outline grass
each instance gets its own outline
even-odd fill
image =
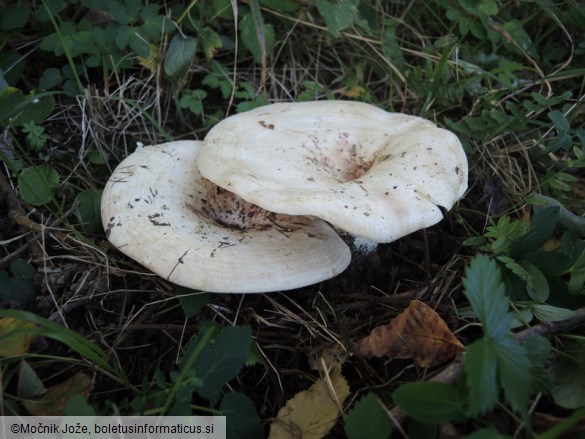
[[[310,364],[332,349],[345,358],[342,370],[351,390],[339,419],[327,437],[344,437],[347,414],[362,397],[372,393],[390,416],[394,437],[432,437],[451,428],[461,437],[493,429],[512,437],[580,437],[584,399],[563,395],[563,381],[556,371],[573,364],[572,387],[584,394],[585,381],[581,311],[583,304],[582,232],[584,168],[585,10],[577,3],[479,1],[385,2],[356,0],[305,2],[299,1],[239,2],[235,21],[230,2],[191,2],[187,7],[171,2],[154,9],[138,1],[122,1],[104,11],[91,10],[91,2],[31,2],[28,16],[17,15],[10,0],[0,15],[0,65],[3,71],[0,104],[2,172],[0,176],[0,306],[5,317],[16,315],[57,332],[30,340],[31,346],[16,355],[0,357],[1,413],[24,413],[23,399],[37,399],[81,371],[92,379],[85,403],[97,412],[155,413],[192,408],[222,411],[220,399],[201,395],[180,360],[194,338],[194,351],[208,350],[207,337],[218,338],[222,327],[251,327],[252,344],[243,368],[236,357],[239,372],[220,394],[243,394],[253,406],[232,395],[242,413],[251,408],[263,429],[244,437],[264,437],[274,417],[292,396],[307,388],[321,376]],[[376,260],[354,265],[337,278],[292,292],[255,295],[194,294],[191,302],[177,294],[177,288],[128,259],[108,243],[99,218],[99,198],[86,191],[102,189],[116,165],[138,146],[178,139],[203,138],[210,127],[225,116],[271,102],[336,98],[366,101],[390,110],[422,116],[455,132],[463,142],[470,162],[470,185],[467,194],[439,224],[379,248]],[[554,306],[559,319],[518,313],[514,335],[530,330],[546,337],[552,347],[542,368],[552,382],[532,391],[524,414],[502,395],[486,412],[466,410],[463,418],[427,425],[415,422],[391,396],[402,384],[435,380],[455,386],[465,395],[462,357],[437,367],[423,368],[412,361],[386,358],[365,359],[353,355],[353,345],[377,326],[386,324],[416,298],[434,308],[466,347],[483,337],[478,320],[469,308],[462,281],[471,260],[481,252],[497,262],[513,310],[531,309],[532,304]],[[181,34],[198,39],[196,58],[174,62],[171,77],[164,72],[171,40]],[[542,207],[528,203],[531,193],[541,193],[562,204],[568,213],[550,220],[535,214]],[[25,361],[45,388],[31,395],[23,395],[17,381]],[[23,171],[44,163],[60,177],[56,186],[44,179],[21,183]],[[21,89],[20,115],[6,113],[7,86]],[[40,92],[54,96],[54,107],[42,114],[34,112],[30,104]],[[38,202],[22,197],[24,184],[46,187],[49,198]],[[47,139],[32,143],[22,125],[30,120],[43,128]],[[525,285],[545,278],[550,294],[539,302]],[[32,301],[8,295],[14,289],[34,292]],[[542,245],[526,251],[527,235]],[[496,228],[502,216],[518,224]],[[193,106],[180,105],[192,95],[201,100]],[[21,328],[20,335],[41,330]],[[264,35],[264,53],[257,36]],[[193,393],[182,395],[181,385]],[[83,25],[82,16],[95,24]]]

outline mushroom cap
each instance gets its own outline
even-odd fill
[[[336,227],[358,236],[377,242],[390,242],[417,230],[437,223],[443,216],[439,206],[449,210],[467,189],[467,160],[461,144],[455,135],[422,118],[396,113],[390,113],[368,104],[349,101],[319,101],[311,102],[271,104],[227,118],[211,129],[204,141],[204,146],[197,161],[201,174],[216,184],[267,210],[290,215],[305,215],[324,219]]]
[[[336,276],[348,266],[351,257],[349,248],[329,225],[322,221],[297,216],[279,215],[264,211],[262,220],[247,228],[240,217],[234,219],[233,225],[227,225],[226,214],[216,219],[206,187],[209,183],[198,172],[195,161],[203,143],[198,141],[178,141],[139,149],[121,162],[108,181],[103,193],[101,206],[102,222],[111,243],[124,253],[158,275],[174,283],[190,288],[212,292],[255,293],[298,288]],[[222,201],[214,205],[235,207],[237,203],[249,204],[233,196],[227,204]],[[246,211],[238,211],[234,215],[241,215]]]

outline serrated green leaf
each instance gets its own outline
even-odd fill
[[[159,43],[161,36],[161,32],[168,33],[175,29],[172,25],[172,22],[166,16],[157,15],[157,16],[145,21],[140,27],[141,33],[147,38],[149,42],[153,42]]]
[[[509,35],[514,41],[514,45],[510,45],[511,49],[517,51],[516,45],[520,47],[523,51],[528,53],[532,56],[536,57],[539,55],[536,52],[534,45],[528,32],[524,29],[523,24],[520,20],[513,19],[505,23],[501,26],[506,30]]]
[[[253,15],[249,13],[243,16],[239,26],[242,40],[247,48],[249,49],[257,63],[261,63],[263,51],[262,46],[259,40],[259,35]],[[270,54],[273,48],[275,40],[275,34],[274,27],[270,24],[263,24],[263,32],[261,32],[260,36],[263,40],[264,49],[266,54]]]
[[[266,367],[266,363],[262,354],[256,342],[252,342],[249,350],[247,354],[245,362],[245,366],[253,366],[258,364]]]
[[[164,61],[164,70],[167,75],[171,77],[177,77],[185,73],[192,61],[195,55],[197,47],[197,39],[193,37],[184,37],[178,34],[173,37],[173,38],[167,50]]]
[[[149,56],[150,52],[150,46],[148,42],[140,32],[136,30],[132,30],[129,41],[129,45],[132,49],[137,55],[145,58]]]
[[[227,20],[233,20],[233,11],[232,6],[230,0],[212,0],[211,3],[213,7],[214,14],[220,18]]]
[[[494,346],[500,387],[503,388],[506,399],[515,411],[527,416],[527,411],[532,384],[532,364],[529,359],[526,349],[516,340],[508,335],[495,340]]]
[[[126,25],[122,25],[117,28],[116,32],[115,41],[116,45],[120,50],[124,50],[128,46],[132,34],[132,30],[130,26]]]
[[[519,263],[512,258],[507,256],[500,255],[496,259],[503,263],[509,269],[515,274],[524,280],[528,279],[529,275],[528,271]]]
[[[156,18],[161,16],[157,15],[160,9],[160,5],[156,4],[149,4],[147,5],[141,6],[140,10],[141,8],[140,16],[143,21],[148,21],[158,19]]]
[[[499,390],[497,379],[497,366],[495,340],[483,338],[470,344],[467,348],[465,359],[464,367],[466,375],[466,382],[469,389],[469,410],[472,415],[479,415],[484,414],[495,406],[498,400]]]
[[[463,408],[459,397],[459,393],[457,389],[447,384],[435,382],[415,382],[405,384],[401,386],[393,392],[392,397],[394,402],[410,417],[420,422],[431,423],[440,423],[449,422],[457,418],[463,414]]]
[[[203,383],[198,389],[198,393],[205,398],[210,398],[215,397],[227,382],[234,378],[244,364],[250,347],[251,339],[251,331],[249,327],[224,327],[216,337],[212,345],[208,344],[206,345],[193,363],[191,368],[193,375],[201,379]],[[185,357],[189,356],[192,349],[196,348],[197,344],[191,343],[186,352]]]
[[[236,105],[236,112],[239,113],[245,112],[261,106],[267,105],[268,103],[265,92],[262,92],[253,100],[241,102]]]
[[[548,391],[552,384],[552,375],[549,369],[548,365],[551,348],[551,344],[544,336],[534,335],[526,338],[522,343],[528,353],[528,357],[531,364],[531,368],[533,380],[531,387],[532,393],[543,392]]]
[[[37,272],[33,266],[22,259],[15,259],[10,265],[10,270],[13,274],[17,276],[23,280],[32,280]]]
[[[134,21],[131,16],[131,11],[129,11],[127,5],[128,2],[111,1],[106,3],[108,12],[112,15],[112,17],[117,23],[122,24],[129,24]]]
[[[232,83],[228,72],[223,65],[212,59],[211,64],[212,68],[212,72],[206,75],[203,79],[202,84],[212,88],[220,90],[223,98],[226,99],[230,96],[232,89]]]
[[[226,425],[227,437],[231,439],[261,439],[265,437],[264,429],[261,423],[260,418],[252,401],[246,396],[240,393],[234,392],[227,392],[222,400],[219,409],[226,418]]]
[[[208,293],[203,293],[184,287],[176,285],[175,288],[176,291],[179,296],[180,303],[184,313],[187,318],[190,318],[198,314],[201,309],[208,304],[211,295]]]
[[[470,302],[475,313],[477,315],[483,326],[484,333],[486,337],[497,338],[507,334],[510,328],[512,320],[512,316],[508,311],[509,307],[509,303],[505,293],[505,287],[501,277],[501,273],[495,262],[485,255],[479,255],[474,258],[467,269],[463,281],[466,296]]]
[[[40,206],[48,203],[53,199],[54,191],[58,186],[60,177],[56,170],[47,164],[41,164],[43,165],[33,166],[23,169],[18,176],[18,185],[20,196],[28,203],[34,206]]]
[[[61,12],[67,5],[64,0],[46,0],[42,3],[44,7],[41,7],[34,12],[33,15],[37,20],[42,21],[49,21],[51,16],[55,16]]]
[[[257,41],[258,41],[260,50],[260,60],[263,66],[265,63],[268,52],[267,50],[265,33],[266,29],[259,2],[259,0],[250,0],[249,3],[250,8],[250,12],[253,18]]]
[[[39,81],[39,88],[44,90],[48,90],[61,85],[63,81],[63,77],[61,73],[60,69],[54,68],[47,68],[43,73]]]
[[[386,439],[390,436],[392,429],[388,416],[382,407],[377,397],[372,393],[368,394],[355,403],[348,413],[344,425],[344,429],[348,439],[359,439],[363,438],[380,439]]]
[[[529,224],[523,221],[515,220],[517,221],[511,221],[510,217],[506,215],[499,218],[498,223],[494,226],[488,226],[485,236],[489,238],[495,238],[495,241],[490,244],[493,252],[497,254],[504,253],[508,251],[514,243],[516,241],[526,234],[529,229]]]
[[[357,19],[358,13],[357,2],[354,0],[339,0],[335,2],[331,2],[327,0],[318,0],[316,4],[320,15],[324,18],[327,28],[335,37],[339,37],[341,31],[353,25]]]
[[[404,60],[401,48],[396,36],[395,27],[388,27],[382,36],[381,42],[382,44],[382,50],[383,54],[387,57],[394,66],[400,70],[404,70]]]

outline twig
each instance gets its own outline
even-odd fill
[[[18,225],[22,229],[38,233],[32,237],[24,244],[9,254],[0,259],[0,267],[4,267],[29,247],[35,255],[36,259],[42,259],[44,254],[36,247],[30,245],[38,240],[47,232],[60,241],[67,239],[67,235],[58,231],[51,231],[50,229],[56,227],[63,222],[61,218],[56,220],[47,226],[38,223],[30,219],[25,213],[21,203],[8,181],[2,173],[0,173],[0,191],[6,193],[7,197],[7,202],[9,210],[7,217],[14,223]],[[74,211],[74,206],[62,217],[66,218]]]
[[[32,244],[40,239],[44,234],[48,233],[57,239],[62,242],[67,239],[68,235],[58,231],[51,231],[50,229],[56,227],[62,223],[62,219],[58,219],[47,226],[44,226],[31,220],[25,215],[11,210],[7,216],[15,223],[17,224],[22,228],[38,233],[32,237],[24,244],[11,253],[0,259],[0,267],[5,266],[18,256],[25,250],[30,247],[33,252],[37,247],[31,247]],[[40,254],[41,255],[35,255],[36,259],[42,259],[44,255]],[[64,215],[65,218],[72,212],[73,208]]]
[[[12,220],[11,215],[19,215],[26,216],[23,208],[11,185],[3,173],[0,173],[0,191],[6,194],[6,198],[9,212],[8,213],[8,217]],[[0,267],[5,265],[20,254],[25,249],[20,249],[5,257],[0,262]],[[33,247],[31,250],[37,258],[43,258],[40,249]],[[32,241],[29,241],[26,245],[28,246]]]

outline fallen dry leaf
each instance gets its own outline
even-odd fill
[[[23,354],[27,352],[30,344],[35,337],[35,334],[18,334],[17,331],[36,327],[35,323],[28,322],[23,320],[8,317],[0,319],[0,357],[9,357]]]
[[[341,372],[341,367],[337,367],[322,379],[317,380],[309,389],[298,393],[287,401],[286,405],[279,411],[277,417],[272,423],[270,427],[269,439],[291,439],[295,438],[312,439],[319,439],[325,436],[335,424],[341,412],[343,403],[349,394],[349,387]]]
[[[385,355],[395,359],[413,359],[421,367],[428,367],[443,363],[453,357],[465,347],[458,341],[442,318],[429,306],[417,300],[412,300],[407,309],[393,319],[386,325],[379,326],[373,329],[370,334],[358,343],[355,350],[356,355],[363,357],[380,357]]]
[[[74,396],[80,394],[87,399],[92,386],[92,379],[87,375],[83,373],[77,373],[66,380],[49,388],[42,396],[23,401],[23,404],[29,413],[34,416],[61,416],[65,414],[65,409],[68,401]]]

